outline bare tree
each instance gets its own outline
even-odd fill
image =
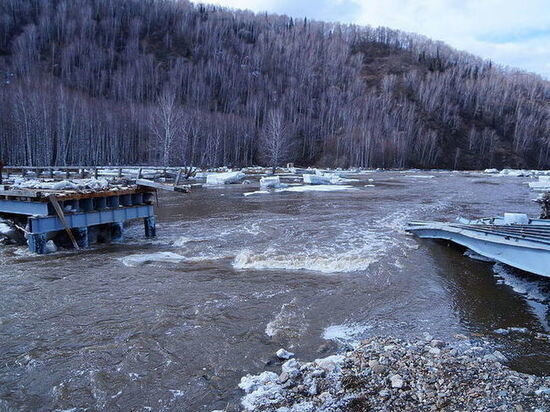
[[[277,166],[281,166],[282,163],[288,159],[291,152],[291,140],[287,129],[284,122],[284,118],[280,109],[274,109],[268,113],[264,128],[261,136],[259,149],[261,157],[267,166],[271,167],[274,175]]]
[[[548,168],[550,164],[548,137],[550,128],[550,83],[538,76],[504,68],[418,35],[387,29],[305,21],[300,25],[286,16],[261,15],[196,4],[187,1],[141,0],[4,0],[0,4],[0,152],[7,163],[32,164],[154,163],[216,166],[221,165],[244,166],[260,160],[271,166],[280,164],[289,157],[305,165],[388,167],[441,167],[474,168],[514,166]]]
[[[176,94],[171,90],[165,89],[158,97],[156,106],[152,113],[151,130],[156,138],[161,164],[166,166],[170,164],[171,157],[174,143],[177,138],[181,139],[185,131],[186,126],[183,112],[176,102]]]

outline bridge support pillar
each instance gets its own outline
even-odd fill
[[[147,238],[151,238],[156,236],[156,220],[154,216],[152,216],[144,218],[145,237],[146,236]]]

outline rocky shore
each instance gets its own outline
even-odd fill
[[[507,360],[501,353],[482,344],[469,341],[465,336],[457,335],[457,340],[451,343],[435,340],[428,336],[424,339],[408,340],[385,337],[376,337],[365,340],[354,349],[341,355],[335,355],[309,362],[302,362],[292,358],[284,361],[281,366],[281,374],[266,371],[258,375],[248,375],[242,378],[239,387],[246,393],[241,400],[242,407],[248,411],[306,412],[321,411],[400,411],[423,410],[468,411],[550,411],[550,377],[539,377],[515,372],[502,364]],[[278,351],[286,356],[291,353]]]

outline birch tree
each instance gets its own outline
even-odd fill
[[[289,158],[291,151],[291,140],[281,110],[276,109],[269,112],[266,121],[261,137],[259,151],[264,164],[272,168],[273,173],[275,173],[276,168]]]

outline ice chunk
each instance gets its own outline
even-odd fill
[[[227,184],[238,183],[245,178],[245,174],[239,171],[235,172],[214,173],[207,175],[206,180],[206,185],[222,185]]]
[[[10,238],[15,234],[15,230],[7,221],[0,219],[0,235]]]
[[[56,245],[53,240],[48,240],[45,245],[45,249],[46,253],[53,253],[57,252],[58,249]]]
[[[343,181],[339,175],[335,174],[327,173],[321,174],[303,174],[303,180],[305,184],[318,185],[328,185],[335,184],[339,183]]]
[[[527,170],[507,169],[504,169],[498,173],[502,176],[523,177],[529,177],[531,174],[531,172]]]
[[[505,225],[518,224],[529,224],[529,219],[527,215],[528,214],[516,213],[504,213],[504,223]]]
[[[318,359],[314,360],[318,367],[327,371],[328,372],[334,372],[339,370],[342,365],[344,361],[344,355],[333,355],[325,358]]]
[[[315,174],[315,175],[308,174],[304,174],[303,177],[303,181],[305,184],[320,185],[326,185],[331,184],[330,178],[328,177]]]
[[[278,379],[278,375],[276,373],[268,371],[264,371],[259,375],[251,375],[249,374],[241,378],[241,380],[238,386],[246,393],[250,393],[256,390],[262,386],[267,385],[271,383],[276,383]]]
[[[277,188],[281,187],[280,178],[277,176],[273,176],[269,177],[262,177],[260,180],[260,188],[263,190],[268,189]]]
[[[294,353],[288,351],[283,348],[280,348],[276,353],[277,357],[281,359],[289,359],[293,357],[294,357]]]

